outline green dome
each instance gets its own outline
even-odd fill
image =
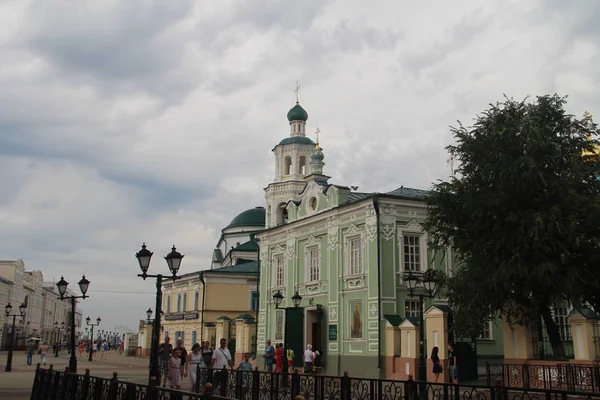
[[[299,120],[301,121],[305,121],[308,119],[308,115],[306,111],[297,103],[294,107],[291,108],[287,114],[287,117],[290,122]]]
[[[265,227],[265,208],[260,206],[244,211],[235,217],[231,222],[225,229],[239,227]]]
[[[318,162],[323,161],[324,157],[324,155],[320,147],[317,147],[312,151],[310,156],[312,161]]]
[[[278,145],[295,144],[306,144],[315,145],[315,144],[310,138],[303,136],[296,136],[292,137],[288,137],[283,139]]]

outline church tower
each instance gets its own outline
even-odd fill
[[[310,138],[306,137],[306,122],[308,118],[308,114],[300,104],[297,97],[296,103],[287,114],[291,133],[272,149],[275,155],[275,175],[274,180],[265,190],[266,205],[267,209],[265,222],[266,228],[285,224],[287,220],[287,213],[286,209],[287,203],[297,197],[306,185],[305,177],[311,174],[311,154],[315,148],[315,144]]]

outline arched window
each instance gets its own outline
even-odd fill
[[[306,174],[306,158],[305,156],[301,156],[299,160],[299,168],[301,176]]]
[[[285,158],[285,174],[287,175],[291,175],[292,173],[292,163],[291,156],[290,158],[289,156]]]
[[[277,208],[277,225],[281,225],[287,223],[288,217],[288,215],[286,207],[286,203],[281,203]]]

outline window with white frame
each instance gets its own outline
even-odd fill
[[[320,269],[319,250],[317,246],[311,248],[307,250],[308,278],[308,282],[314,282],[319,281],[320,277]]]
[[[408,299],[404,301],[405,305],[405,318],[410,317],[419,317],[419,300]]]
[[[561,339],[564,341],[572,340],[571,325],[568,320],[568,316],[570,312],[569,308],[564,306],[554,306],[552,309],[553,319],[558,328]]]
[[[481,332],[479,336],[479,339],[489,340],[493,340],[492,333],[492,321],[485,321],[483,324]]]
[[[283,257],[281,256],[277,256],[279,257],[275,257],[274,261],[275,267],[275,286],[278,287],[283,287],[285,282],[284,267]]]
[[[421,262],[420,239],[420,235],[403,235],[404,259],[404,271],[421,271]]]
[[[357,275],[363,273],[362,252],[362,241],[360,237],[358,238],[353,238],[349,240],[348,270],[349,275]]]

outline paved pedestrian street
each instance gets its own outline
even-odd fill
[[[104,378],[111,378],[113,373],[117,371],[120,380],[146,384],[148,377],[148,366],[149,360],[145,358],[126,357],[115,352],[110,352],[107,360],[100,360],[99,357],[90,363],[86,358],[78,357],[78,373],[84,374],[87,367],[91,375]],[[35,372],[36,365],[39,361],[39,356],[35,354],[32,366],[26,366],[26,357],[24,352],[15,352],[13,356],[12,372],[4,372],[8,352],[0,352],[0,400],[24,400],[29,398]],[[55,369],[63,371],[68,364],[69,356],[66,351],[62,351],[58,358],[51,356],[47,357],[47,368],[51,363]],[[188,378],[183,378],[182,390],[190,390],[191,386]]]

